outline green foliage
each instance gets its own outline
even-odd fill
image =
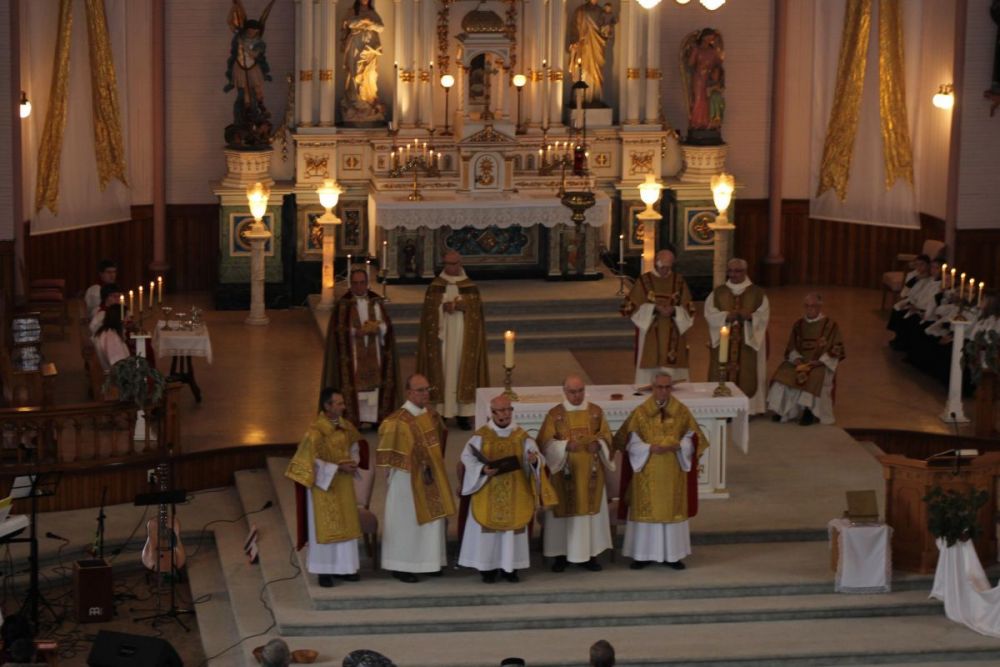
[[[105,391],[111,386],[117,387],[119,391],[120,401],[131,402],[141,409],[160,402],[164,393],[166,382],[162,374],[150,366],[145,357],[131,356],[117,362],[110,370],[108,378],[105,383]]]
[[[923,499],[928,505],[928,529],[937,538],[944,539],[949,547],[954,545],[959,540],[964,541],[978,537],[978,529],[976,517],[979,509],[988,502],[988,492],[971,488],[966,494],[950,488],[946,493],[940,486],[934,486]]]
[[[973,384],[979,384],[984,370],[989,370],[1000,375],[1000,333],[993,330],[982,330],[964,343],[962,354],[962,363],[968,369]]]

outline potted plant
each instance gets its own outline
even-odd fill
[[[110,370],[104,388],[106,393],[111,386],[117,388],[119,400],[134,404],[138,410],[134,439],[146,441],[145,415],[162,400],[166,384],[165,377],[154,368],[150,366],[146,358],[138,356],[130,356],[115,363]],[[115,446],[116,453],[123,454],[128,452],[128,444],[118,447],[116,441]],[[116,451],[121,448],[125,451]]]
[[[989,497],[986,491],[970,488],[966,493],[951,489],[945,491],[939,486],[935,486],[922,498],[928,507],[928,529],[936,538],[944,540],[949,548],[959,541],[975,540],[979,533],[979,527],[976,520],[979,509],[985,505]]]

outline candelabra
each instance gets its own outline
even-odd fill
[[[432,147],[428,149],[426,142],[419,149],[416,138],[413,143],[413,149],[409,143],[402,149],[394,148],[391,154],[391,163],[388,175],[393,178],[399,178],[408,173],[413,174],[412,190],[407,198],[411,201],[422,201],[423,197],[419,190],[419,175],[422,170],[429,177],[439,176],[439,161],[440,153],[436,153]]]
[[[505,374],[503,395],[512,401],[520,400],[517,394],[512,389],[512,373],[515,367],[514,365],[509,367],[505,366],[504,368]]]

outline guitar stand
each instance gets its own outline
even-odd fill
[[[176,585],[181,576],[175,565],[175,550],[173,542],[175,538],[173,529],[174,521],[176,517],[176,501],[186,499],[186,491],[180,490],[172,490],[162,492],[136,495],[134,505],[157,505],[169,503],[171,508],[171,515],[168,524],[170,532],[170,572],[165,574],[161,571],[160,558],[156,558],[156,607],[151,609],[130,609],[131,613],[148,611],[153,613],[132,619],[136,622],[150,621],[154,628],[162,622],[172,621],[177,623],[186,633],[191,629],[181,620],[180,616],[196,614],[194,610],[177,607]],[[162,581],[164,576],[168,576],[170,580],[170,605],[168,609],[162,611]]]
[[[29,534],[28,538],[10,538],[4,541],[11,543],[27,542],[29,546],[30,575],[28,591],[20,607],[20,614],[27,614],[36,635],[40,634],[39,617],[39,605],[47,609],[53,620],[60,617],[41,593],[39,582],[39,562],[37,524],[38,515],[37,504],[38,498],[54,495],[61,478],[61,473],[46,474],[35,472],[28,476],[28,493],[15,494],[12,488],[11,495],[15,497],[30,497],[31,514]]]

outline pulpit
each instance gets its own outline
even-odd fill
[[[976,549],[982,562],[995,562],[997,553],[995,529],[993,520],[997,505],[996,477],[1000,471],[1000,452],[990,452],[962,462],[957,471],[953,465],[934,465],[927,461],[894,454],[879,457],[885,477],[886,521],[893,529],[892,545],[893,565],[895,569],[929,574],[935,570],[938,554],[934,536],[928,531],[928,510],[923,498],[932,487],[939,486],[946,491],[952,489],[963,492],[973,488],[988,492],[989,500],[979,511],[977,519],[980,534],[975,541]]]

